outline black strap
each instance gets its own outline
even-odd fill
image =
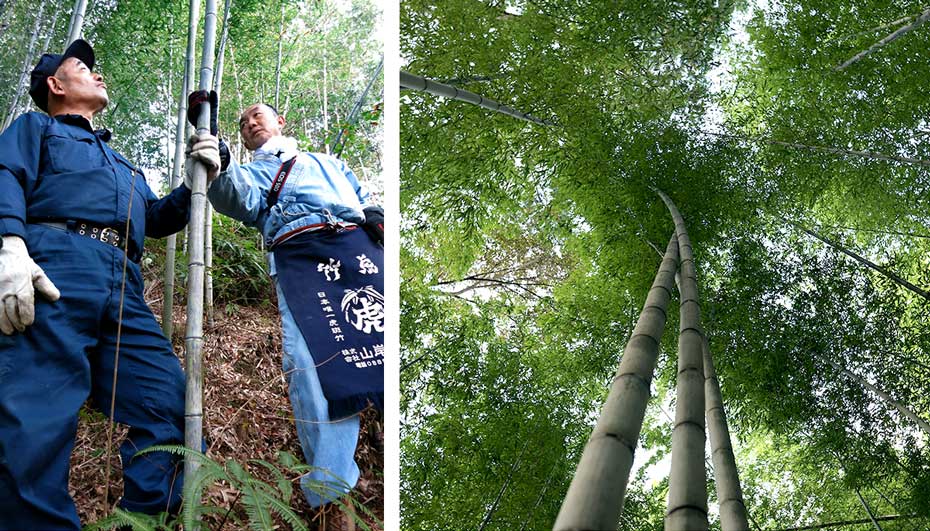
[[[277,202],[280,192],[284,185],[292,168],[296,162],[296,156],[283,162],[276,175],[273,181],[267,197],[267,208],[269,209]]]

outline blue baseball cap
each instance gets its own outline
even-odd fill
[[[63,54],[43,54],[38,63],[31,73],[30,94],[37,107],[48,113],[48,90],[47,79],[53,76],[64,61],[69,58],[74,57],[83,62],[92,71],[95,61],[95,57],[91,45],[82,39],[77,39],[69,45]]]

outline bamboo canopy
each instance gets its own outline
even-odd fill
[[[617,375],[614,380],[598,421],[586,446],[555,523],[554,531],[587,530],[616,530],[621,515],[625,493],[650,393],[650,386],[656,364],[661,337],[666,324],[668,303],[671,297],[679,253],[677,237],[672,235],[631,337],[626,345]]]
[[[189,225],[189,263],[187,321],[185,349],[187,385],[185,421],[185,446],[190,449],[200,451],[202,446],[202,391],[203,375],[202,370],[204,270],[204,223],[206,203],[206,169],[203,163],[195,162],[192,172],[191,217]],[[216,0],[207,0],[204,19],[204,33],[199,84],[200,90],[209,90],[212,85],[217,11]],[[210,130],[210,104],[202,104],[197,121],[197,134],[208,134]],[[188,455],[185,459],[184,471],[186,478],[192,478],[200,463]],[[199,0],[192,0],[191,12]]]
[[[442,84],[432,80],[400,71],[400,86],[404,88],[427,92],[434,95],[453,99],[470,103],[484,108],[520,119],[541,125],[550,126],[555,124],[543,120],[468,91],[462,90],[450,85]]]

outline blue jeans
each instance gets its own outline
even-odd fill
[[[289,394],[294,414],[298,436],[306,462],[315,469],[301,478],[301,486],[308,503],[315,508],[338,499],[346,493],[357,483],[360,473],[354,457],[359,431],[359,414],[330,422],[327,401],[323,394],[309,347],[290,311],[283,293],[275,278],[279,309],[282,320],[284,354],[283,359],[283,368],[289,388]]]

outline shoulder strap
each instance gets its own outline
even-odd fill
[[[280,192],[284,185],[292,168],[296,162],[296,155],[282,163],[273,181],[267,197],[267,208],[269,209],[277,202]]]

